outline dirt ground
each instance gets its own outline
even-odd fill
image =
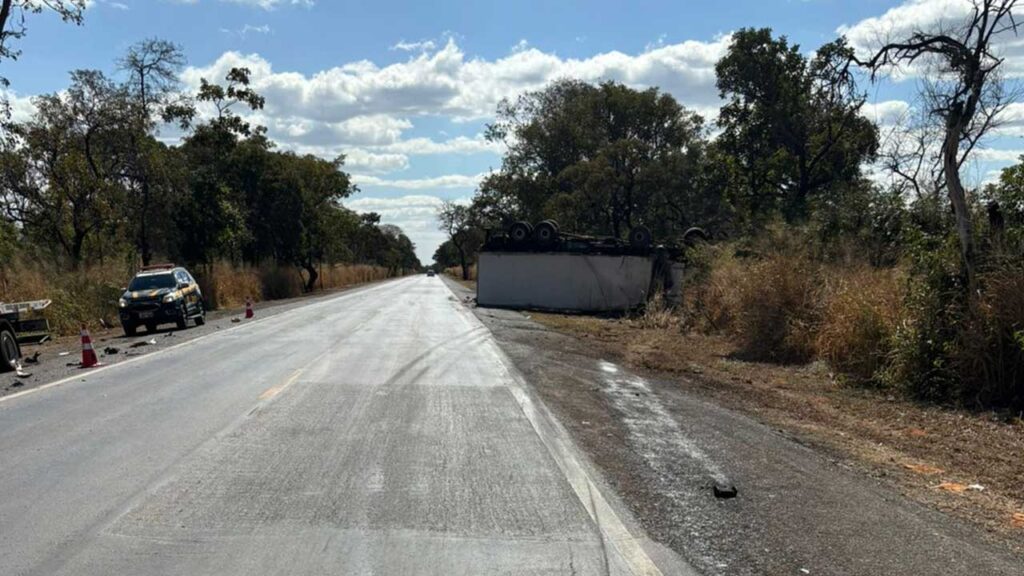
[[[605,355],[640,371],[662,378],[676,376],[677,381],[719,404],[749,415],[762,422],[793,434],[799,441],[823,449],[858,466],[873,477],[888,482],[911,499],[971,521],[1019,551],[1024,550],[1024,421],[1020,415],[976,413],[918,403],[891,392],[846,386],[823,364],[784,366],[735,360],[733,345],[723,336],[683,333],[677,328],[647,328],[632,320],[536,313],[530,315],[535,322],[588,342]]]

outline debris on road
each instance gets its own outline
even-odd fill
[[[236,317],[234,318],[232,318],[231,321],[233,323],[238,323],[241,321],[240,318]]]
[[[918,463],[920,464],[904,464],[905,468],[916,473],[924,475],[932,475],[944,473],[944,470],[928,464]]]
[[[39,358],[41,354],[40,352],[36,351],[32,356],[26,357],[23,359],[25,363],[32,364],[39,364]]]
[[[119,354],[120,350],[119,348],[109,346],[103,349],[103,351],[105,355],[114,355]]]
[[[62,351],[64,352],[59,352],[57,356],[62,357],[70,355],[70,352],[66,351]]]
[[[156,345],[157,343],[156,339],[154,338],[147,341],[139,341],[134,343],[130,345],[130,348],[138,348],[147,346]]]
[[[976,484],[971,484],[967,486],[967,489],[973,491],[983,491],[986,489],[982,485],[975,483]]]
[[[961,494],[967,491],[968,486],[960,483],[952,482],[942,482],[933,488],[957,494]]]
[[[715,484],[713,487],[713,492],[715,497],[721,499],[728,499],[735,498],[738,494],[738,489],[733,485],[723,485]]]

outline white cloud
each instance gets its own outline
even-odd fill
[[[311,7],[315,5],[314,0],[220,0],[224,2],[256,7],[266,10],[272,10],[282,5],[289,5],[307,7]]]
[[[352,174],[353,181],[361,187],[375,187],[412,190],[459,188],[474,189],[486,174],[481,173],[473,175],[454,174],[415,179],[389,179],[363,174]]]
[[[885,101],[864,104],[861,110],[861,114],[868,119],[883,127],[894,125],[906,118],[911,109],[910,104],[905,101],[899,100],[889,100]]]
[[[227,52],[207,67],[186,69],[182,79],[196,86],[200,77],[222,78],[232,66],[246,66],[252,70],[253,86],[267,97],[267,112],[271,114],[289,114],[322,121],[337,121],[368,114],[385,114],[402,117],[421,115],[445,115],[464,120],[490,117],[501,98],[513,98],[525,91],[539,89],[557,78],[570,77],[591,81],[613,79],[636,87],[659,86],[690,106],[718,106],[718,97],[715,87],[714,64],[727,48],[729,37],[722,37],[710,43],[691,41],[661,47],[638,55],[610,52],[580,60],[566,59],[530,47],[496,60],[468,58],[451,38],[440,49],[424,51],[403,61],[381,66],[366,60],[347,63],[309,76],[292,72],[276,72],[268,61],[259,55]]]
[[[362,196],[346,201],[345,206],[360,213],[373,212],[380,214],[382,223],[398,225],[416,245],[417,254],[423,264],[429,264],[437,247],[446,240],[446,235],[438,229],[437,212],[442,203],[442,198],[431,195],[409,195],[395,198],[387,198]],[[461,198],[456,201],[465,201],[469,198]]]
[[[417,52],[430,51],[435,49],[437,44],[432,40],[426,40],[415,42],[408,42],[401,40],[389,48],[393,50],[412,52]]]

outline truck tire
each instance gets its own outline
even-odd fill
[[[652,235],[650,231],[647,227],[640,225],[632,228],[629,233],[629,244],[635,248],[646,248],[650,247],[652,240]]]
[[[533,231],[532,226],[527,222],[520,221],[513,223],[509,230],[509,237],[514,245],[521,245],[525,244],[530,240]]]
[[[123,324],[122,327],[123,327],[124,335],[127,337],[132,337],[136,335],[137,330],[137,326],[133,324]]]
[[[559,232],[557,224],[552,220],[545,220],[534,226],[532,236],[534,241],[538,246],[545,247],[549,247],[557,243],[559,236]]]
[[[17,361],[20,357],[20,349],[15,334],[5,326],[0,328],[0,372],[6,372],[14,369]]]

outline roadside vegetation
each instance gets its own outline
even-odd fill
[[[844,385],[945,405],[1019,416],[1024,409],[1024,163],[1005,169],[995,182],[966,184],[959,178],[1017,93],[1001,76],[993,35],[1015,34],[1010,2],[978,1],[974,15],[959,25],[891,39],[872,54],[855,54],[842,37],[810,52],[765,29],[740,29],[715,69],[723,106],[714,126],[658,89],[637,90],[612,82],[594,85],[567,79],[500,105],[487,136],[508,146],[501,169],[487,176],[469,205],[445,205],[440,216],[450,240],[434,254],[438,267],[469,270],[488,231],[502,231],[515,221],[554,218],[565,231],[622,237],[632,225],[649,226],[658,242],[675,243],[692,225],[707,229],[713,240],[688,248],[684,304],[670,311],[655,300],[634,322],[669,329],[680,338],[692,333],[726,338],[732,358],[790,366],[823,361]],[[913,109],[892,126],[877,126],[863,111],[872,80],[900,66],[923,67],[929,76]]]
[[[222,78],[203,79],[196,93],[185,92],[177,79],[186,61],[179,45],[151,38],[130,47],[109,73],[97,70],[71,70],[67,89],[35,98],[31,117],[5,119],[0,148],[0,301],[52,298],[50,319],[60,332],[72,331],[80,321],[113,320],[117,295],[140,266],[169,261],[188,266],[201,284],[209,307],[240,305],[244,298],[273,299],[418,271],[421,267],[409,238],[396,226],[381,224],[377,213],[358,214],[341,203],[357,190],[344,170],[344,157],[329,160],[279,150],[263,128],[245,119],[262,108],[265,100],[249,86],[249,70],[234,67]],[[68,3],[69,17],[80,16],[81,3]],[[33,3],[15,3],[30,15]]]

